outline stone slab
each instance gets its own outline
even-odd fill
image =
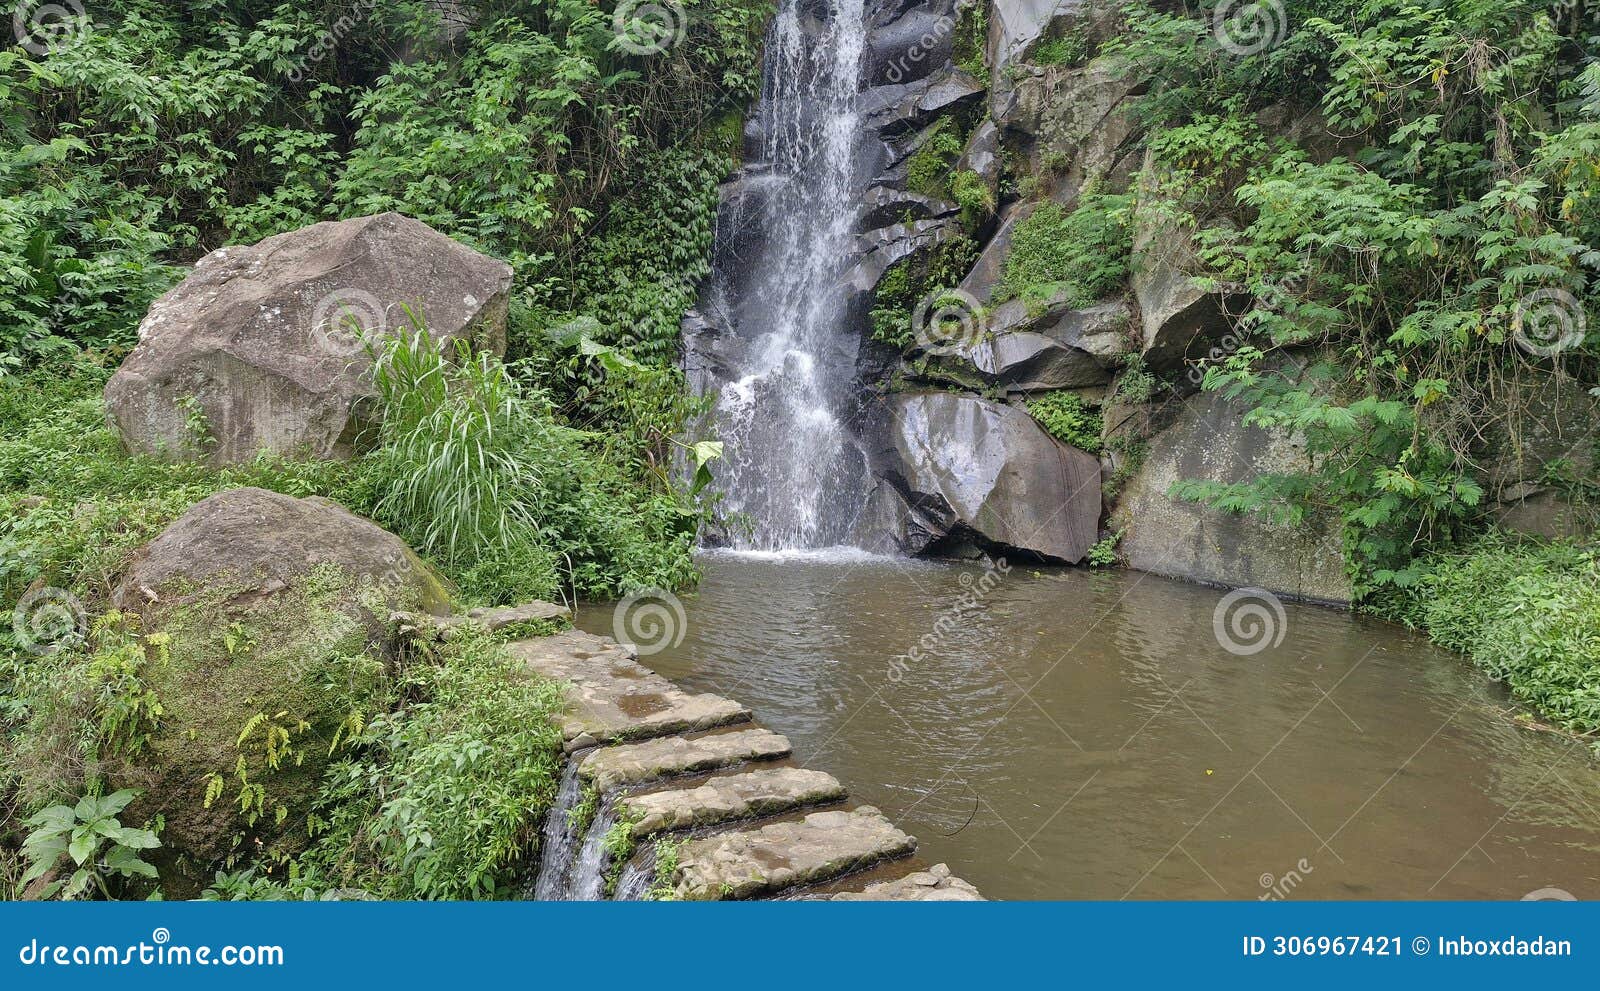
[[[638,663],[632,652],[609,639],[574,630],[548,637],[519,641],[508,646],[513,655],[544,677],[569,684],[569,705],[561,726],[569,750],[607,741],[646,739],[676,733],[697,731],[749,721],[752,713],[744,707],[719,695],[687,693]]]
[[[917,841],[893,825],[874,808],[864,807],[856,810],[815,812],[798,821],[774,823],[757,829],[715,835],[686,843],[679,854],[679,870],[674,883],[679,900],[741,899],[776,893],[791,887],[824,881],[880,862],[912,854]]]
[[[761,769],[709,779],[695,787],[664,790],[622,799],[619,804],[625,816],[633,821],[632,834],[637,840],[663,831],[732,822],[737,820],[782,814],[806,807],[842,801],[847,793],[843,785],[831,775],[816,770],[784,767]]]
[[[748,729],[691,739],[669,736],[633,744],[625,744],[599,749],[585,757],[580,772],[583,778],[603,792],[675,775],[715,770],[754,760],[773,760],[787,757],[791,752],[789,740],[766,729]]]
[[[898,879],[873,883],[858,891],[839,892],[828,896],[826,900],[839,901],[984,901],[976,887],[952,874],[948,865],[938,864],[925,871],[915,872]]]

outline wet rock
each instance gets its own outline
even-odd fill
[[[963,70],[947,65],[928,77],[911,83],[878,87],[863,94],[860,110],[862,127],[876,131],[882,138],[889,139],[925,128],[937,118],[978,102],[986,91],[981,82]]]
[[[1297,526],[1277,525],[1258,515],[1233,515],[1173,498],[1168,492],[1178,480],[1197,480],[1235,484],[1275,472],[1305,472],[1313,465],[1301,439],[1241,425],[1244,408],[1213,393],[1201,393],[1175,403],[1153,418],[1159,431],[1145,443],[1146,453],[1138,470],[1125,483],[1112,514],[1111,527],[1124,533],[1118,550],[1129,567],[1165,576],[1218,585],[1261,587],[1282,595],[1339,603],[1349,602],[1352,588],[1344,570],[1339,527],[1330,520],[1309,520]]]
[[[140,328],[140,341],[105,388],[108,420],[130,451],[162,458],[228,464],[252,461],[260,453],[313,458],[351,458],[374,419],[375,397],[363,338],[376,339],[408,328],[407,305],[425,320],[430,333],[442,340],[468,340],[497,354],[503,353],[512,269],[418,223],[393,213],[335,223],[324,223],[267,239],[253,246],[223,248],[204,257],[185,280],[153,305]]]
[[[749,710],[725,698],[709,694],[689,694],[636,662],[634,653],[611,640],[574,630],[543,638],[520,641],[509,646],[512,654],[540,675],[569,685],[569,708],[562,722],[563,737],[571,741],[585,732],[598,741],[641,739],[744,722],[752,718]]]
[[[1101,510],[1101,474],[1097,458],[1053,440],[1024,410],[963,395],[937,392],[896,395],[889,400],[888,416],[875,461],[879,476],[892,485],[906,507],[898,529],[903,548],[914,553],[937,551],[940,544],[968,542],[1055,561],[1079,563],[1096,540]]]
[[[670,789],[624,798],[618,803],[632,824],[632,834],[637,840],[659,832],[782,814],[801,808],[841,801],[846,797],[845,788],[832,776],[823,772],[799,768],[768,768],[710,778],[693,788]]]
[[[579,773],[602,792],[676,775],[714,770],[750,761],[780,759],[789,755],[792,749],[785,737],[764,729],[749,729],[688,739],[680,736],[670,736],[638,743],[603,748],[585,757]]]
[[[1129,334],[1133,314],[1124,302],[1112,302],[1084,309],[1073,309],[1064,292],[1041,305],[1013,299],[997,308],[986,319],[992,333],[956,351],[926,355],[927,373],[978,390],[997,388],[1012,392],[1091,387],[1109,383],[1121,357],[1132,349]]]
[[[775,893],[794,886],[824,881],[880,862],[912,854],[917,841],[894,826],[875,809],[865,807],[851,812],[833,811],[812,813],[800,821],[776,823],[756,829],[722,834],[691,841],[679,851],[679,870],[674,885],[680,900],[740,899]]]
[[[946,864],[938,864],[926,871],[916,872],[895,880],[873,883],[859,891],[836,893],[828,897],[834,901],[984,901],[976,887],[962,879],[953,876]]]
[[[901,5],[881,5],[872,13],[864,56],[866,77],[870,86],[897,85],[916,81],[949,64],[954,36],[956,0],[934,0],[930,2]]]

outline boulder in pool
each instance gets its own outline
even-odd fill
[[[1098,537],[1102,495],[1100,463],[1096,457],[1056,441],[1022,409],[952,392],[899,394],[890,399],[875,454],[878,472],[900,504],[898,539],[902,548],[913,553],[940,553],[970,545],[1052,562],[1080,563]]]

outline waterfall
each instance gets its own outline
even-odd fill
[[[754,550],[813,549],[846,544],[864,497],[865,462],[847,427],[860,333],[847,321],[845,276],[861,198],[859,102],[865,37],[865,0],[836,0],[825,8],[811,0],[782,0],[767,42],[763,95],[756,112],[761,154],[743,173],[748,203],[719,213],[719,247],[703,309],[740,341],[705,363],[694,384],[719,396],[714,414],[718,436],[727,443],[728,459],[720,471],[726,510],[750,520],[754,533],[732,535],[735,547]]]
[[[570,756],[564,770],[557,796],[546,817],[541,834],[539,870],[533,887],[532,898],[541,901],[570,900],[570,875],[578,844],[577,825],[571,813],[581,800],[582,788],[579,772],[583,752]]]
[[[605,843],[606,836],[616,821],[614,795],[603,799],[572,865],[566,900],[583,901],[597,901],[605,898],[605,875],[608,859]]]
[[[653,844],[647,850],[639,853],[622,869],[613,898],[617,901],[643,901],[649,893],[655,876],[655,848]]]

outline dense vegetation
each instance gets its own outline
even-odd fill
[[[1262,7],[1274,18],[1263,43],[1234,44],[1209,21],[1133,4],[1128,34],[1111,45],[1151,87],[1138,108],[1157,169],[1142,179],[1143,209],[1158,209],[1195,235],[1215,288],[1248,292],[1257,302],[1238,319],[1245,345],[1207,367],[1204,386],[1244,401],[1247,423],[1299,432],[1320,464],[1314,473],[1269,475],[1238,485],[1187,483],[1178,494],[1229,510],[1262,512],[1293,523],[1330,512],[1343,523],[1345,556],[1365,605],[1426,627],[1443,643],[1469,652],[1524,699],[1574,730],[1594,731],[1597,660],[1592,553],[1500,539],[1469,543],[1494,524],[1487,460],[1538,430],[1560,393],[1600,392],[1600,79],[1600,22],[1591,4],[1475,0],[1290,2]],[[1571,465],[1591,461],[1600,440],[1593,423],[1565,423],[1580,447],[1544,467],[1544,479],[1580,505],[1593,502],[1593,479],[1572,477]]]
[[[696,580],[690,550],[707,505],[677,469],[715,457],[715,446],[679,443],[698,405],[685,394],[677,364],[679,322],[707,268],[717,181],[733,166],[744,108],[756,87],[766,0],[688,0],[683,35],[644,50],[622,42],[611,5],[577,0],[477,0],[471,29],[452,30],[432,2],[120,1],[94,4],[92,21],[0,52],[0,490],[0,598],[14,604],[33,589],[62,588],[85,606],[96,633],[40,658],[22,652],[9,622],[1,629],[0,882],[80,858],[51,839],[83,826],[60,808],[115,825],[128,796],[107,797],[100,760],[138,748],[138,730],[162,716],[149,681],[183,643],[99,620],[129,555],[202,497],[240,484],[331,498],[401,534],[428,557],[466,603],[605,595]],[[507,357],[440,355],[425,336],[405,335],[380,354],[385,427],[355,463],[258,463],[224,470],[127,456],[106,423],[100,394],[150,304],[206,252],[310,225],[398,210],[514,267]],[[294,876],[295,894],[355,883],[393,897],[483,897],[502,892],[552,791],[559,743],[548,726],[556,695],[514,670],[494,644],[463,638],[364,683],[316,810],[286,809],[319,833],[311,853],[218,879],[219,896],[288,894],[272,877]],[[128,868],[53,887],[74,896],[148,890],[139,831],[127,829],[130,852],[89,860]],[[253,633],[229,630],[228,653]]]

